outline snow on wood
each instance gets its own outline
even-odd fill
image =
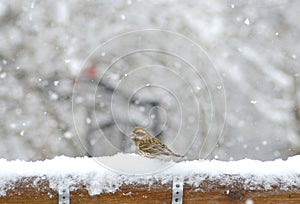
[[[154,159],[150,159],[134,154],[122,154],[120,153],[113,156],[94,158],[71,158],[62,156],[49,160],[32,162],[0,160],[0,199],[6,196],[12,195],[23,194],[17,191],[36,190],[49,199],[53,198],[57,198],[57,191],[68,188],[78,196],[84,192],[89,196],[102,195],[108,196],[112,194],[131,197],[139,194],[141,199],[153,190],[163,192],[167,195],[171,194],[171,184],[173,179],[177,177],[184,177],[185,185],[185,192],[189,189],[189,195],[215,191],[219,191],[233,199],[238,200],[246,199],[247,192],[254,192],[263,191],[268,192],[272,191],[281,192],[296,193],[299,202],[300,196],[300,156],[291,157],[285,161],[281,160],[269,161],[265,162],[247,159],[238,161],[227,162],[212,160],[183,161],[176,163],[172,161],[163,161]]]

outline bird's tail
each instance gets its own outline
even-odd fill
[[[182,161],[187,160],[187,157],[182,155],[174,154],[172,159],[173,161],[178,162]]]

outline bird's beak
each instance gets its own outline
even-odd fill
[[[130,137],[132,140],[135,140],[135,135],[133,134],[131,134]]]

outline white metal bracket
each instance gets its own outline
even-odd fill
[[[61,204],[70,204],[70,192],[68,188],[66,190],[65,188],[58,191],[58,203]]]
[[[180,177],[176,177],[173,179],[172,196],[172,204],[182,204],[183,202],[183,190],[184,182],[184,178]]]

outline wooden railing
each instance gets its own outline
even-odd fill
[[[0,203],[61,203],[102,203],[107,204],[118,203],[185,203],[215,203],[226,204],[230,203],[243,204],[300,204],[300,156],[290,157],[287,161],[279,160],[266,162],[247,160],[228,162],[199,160],[195,161],[167,162],[147,158],[134,154],[120,154],[112,156],[92,158],[80,158],[58,157],[52,160],[36,162],[8,161],[0,159]],[[112,168],[107,168],[102,164],[108,164],[120,170],[112,172]],[[163,168],[155,173],[147,172],[152,169]]]
[[[281,204],[300,204],[300,186],[292,185],[282,191],[281,186],[273,186],[267,190],[260,184],[253,186],[254,191],[244,187],[246,180],[238,175],[225,175],[222,179],[230,180],[230,185],[224,185],[224,180],[216,180],[204,175],[190,175],[201,177],[203,180],[200,185],[196,187],[185,183],[183,193],[183,203],[214,203],[227,204],[231,203],[242,204]],[[132,184],[128,185],[124,184],[114,193],[105,192],[98,195],[90,196],[84,185],[79,183],[76,187],[78,189],[70,191],[70,203],[97,203],[114,204],[125,203],[172,203],[172,182],[162,184],[158,180],[151,185]],[[0,203],[44,203],[42,204],[58,203],[58,192],[49,187],[49,181],[44,178],[29,177],[22,178],[10,184],[5,196],[0,197]],[[280,177],[277,182],[280,184]]]

